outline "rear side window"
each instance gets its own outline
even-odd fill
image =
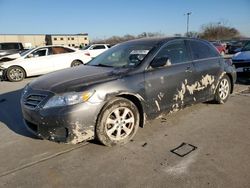
[[[67,53],[74,52],[74,50],[67,48],[61,47],[57,46],[59,47],[52,47],[52,54],[58,54]],[[73,44],[72,45],[73,47]]]
[[[103,45],[97,45],[92,48],[94,50],[101,49],[105,49],[105,46]]]
[[[191,49],[194,60],[201,59],[209,58],[214,57],[218,57],[219,55],[215,48],[213,48],[209,45],[204,42],[200,41],[188,41],[189,44]]]
[[[183,40],[177,40],[179,41],[174,41],[169,44],[165,47],[162,48],[157,55],[156,58],[165,57],[163,56],[168,57],[171,63],[172,64],[176,64],[185,62],[189,61],[189,58],[188,53],[186,49],[186,46]]]
[[[4,43],[0,44],[0,49],[3,50],[20,49],[19,48],[19,44],[17,43]]]

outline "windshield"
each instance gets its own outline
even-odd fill
[[[85,50],[89,48],[91,46],[89,45],[86,46],[81,49],[84,50]]]
[[[246,44],[242,49],[242,51],[250,51],[250,42],[246,43]]]
[[[30,49],[26,51],[20,53],[21,56],[24,56],[33,50],[34,49]]]
[[[153,47],[154,44],[150,43],[151,44],[135,44],[131,43],[133,44],[123,44],[115,46],[98,56],[90,62],[89,61],[88,65],[96,66],[113,67],[135,67],[141,63],[144,59],[145,57]]]

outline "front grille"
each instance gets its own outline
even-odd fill
[[[47,97],[46,95],[36,94],[31,94],[33,95],[29,95],[25,100],[24,103],[27,107],[31,108],[35,108]]]

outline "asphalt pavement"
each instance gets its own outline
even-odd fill
[[[231,95],[227,103],[223,105],[208,103],[197,104],[175,113],[147,122],[145,128],[140,128],[134,139],[125,146],[115,147],[106,147],[95,141],[74,145],[60,144],[38,139],[28,132],[23,125],[19,101],[22,88],[34,78],[17,83],[0,82],[0,187],[117,187],[235,187],[250,188],[250,125],[249,121],[250,103],[250,94],[248,78],[239,81],[235,88],[235,93]]]

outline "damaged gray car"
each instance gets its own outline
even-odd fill
[[[24,88],[21,99],[21,103],[24,121],[29,130],[42,138],[58,142],[76,143],[96,138],[105,145],[110,146],[125,144],[135,136],[139,126],[143,126],[147,120],[155,118],[164,113],[171,113],[193,104],[213,100],[220,104],[225,103],[232,92],[236,78],[236,72],[234,67],[223,59],[217,51],[209,42],[197,39],[183,38],[149,38],[130,41],[116,45],[91,61],[88,64],[51,73],[40,77],[29,84]]]

